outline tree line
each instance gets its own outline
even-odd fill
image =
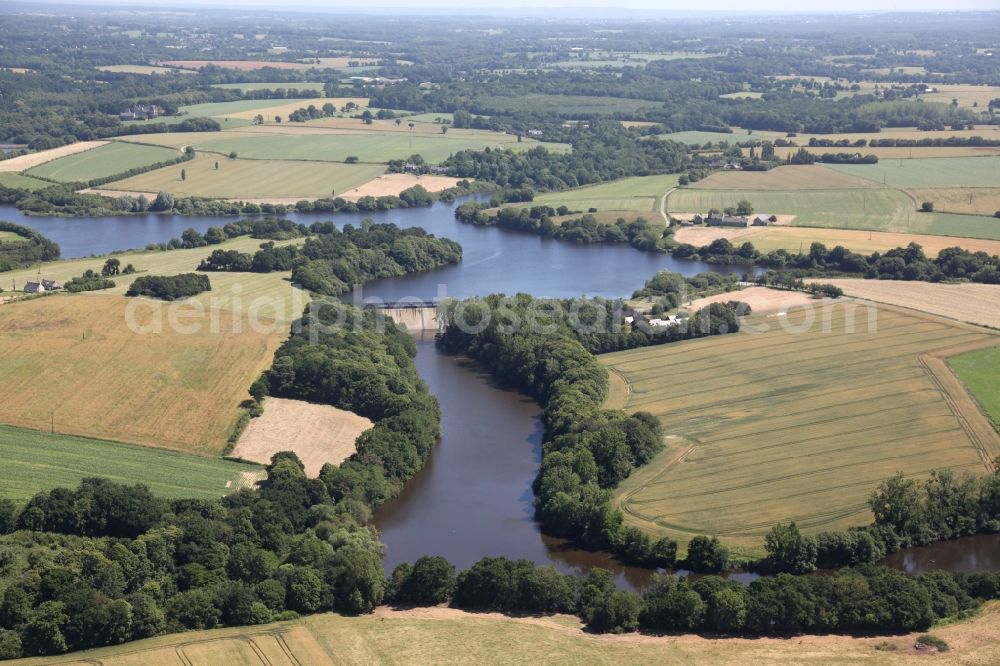
[[[30,264],[58,259],[60,255],[59,245],[44,236],[40,232],[25,226],[0,220],[0,232],[12,232],[24,240],[0,242],[0,272],[9,271]]]
[[[151,202],[146,195],[114,197],[76,192],[83,184],[62,183],[32,191],[22,188],[0,187],[0,203],[12,203],[28,215],[56,215],[65,217],[157,213],[169,213],[185,215],[218,216],[249,214],[284,215],[289,212],[308,212],[351,213],[388,210],[432,205],[436,200],[453,201],[457,196],[482,189],[482,186],[464,181],[433,196],[422,185],[415,185],[395,195],[361,197],[356,201],[349,201],[340,197],[324,197],[314,201],[302,200],[293,205],[216,200],[202,197],[176,197],[168,192],[159,192]],[[126,174],[92,180],[90,187],[117,180]],[[193,158],[191,150],[176,160],[159,165],[178,163]],[[135,168],[126,175],[147,171],[156,166]]]
[[[896,570],[872,565],[845,569],[822,576],[797,576],[785,574],[762,578],[746,584],[711,574],[693,579],[660,573],[654,574],[649,585],[639,594],[618,589],[610,571],[594,567],[583,577],[560,574],[552,567],[500,557],[485,557],[457,575],[454,567],[442,557],[422,557],[412,564],[404,563],[395,568],[387,586],[387,602],[406,606],[423,606],[444,603],[467,610],[538,614],[569,613],[578,615],[591,631],[599,633],[694,633],[729,636],[785,636],[803,633],[882,634],[925,630],[937,619],[969,616],[984,601],[1000,597],[1000,576],[994,573],[957,574],[939,570],[912,578]]]
[[[788,271],[798,277],[813,275],[848,274],[859,274],[868,279],[914,280],[936,282],[947,280],[962,280],[990,284],[1000,284],[1000,256],[980,251],[974,252],[958,247],[945,248],[933,259],[928,258],[919,244],[913,243],[881,253],[875,252],[866,256],[839,246],[829,249],[823,243],[813,242],[808,252],[792,253],[780,248],[763,255],[748,241],[736,247],[727,239],[718,239],[707,245],[697,248],[689,244],[680,244],[671,251],[674,257],[706,261],[712,263],[758,265],[781,271]]]

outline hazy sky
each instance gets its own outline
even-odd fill
[[[573,8],[588,8],[629,9],[666,12],[776,12],[808,13],[823,12],[949,11],[964,10],[1000,10],[1000,0],[806,0],[696,0],[589,0],[459,0],[426,0],[418,4],[421,10],[442,9],[458,13],[487,13],[492,9],[498,9],[504,13],[523,8],[536,12],[546,9],[562,10],[566,13]],[[415,9],[417,4],[399,0],[295,0],[277,3],[272,0],[95,0],[91,3],[85,0],[71,4],[126,4],[131,6],[184,7],[207,6],[241,8],[254,7],[291,10],[321,9],[328,12],[335,12],[338,8],[355,12],[366,9],[373,10],[388,8]],[[63,3],[70,0],[55,0]]]

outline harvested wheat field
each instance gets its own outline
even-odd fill
[[[824,279],[816,281],[834,284],[843,289],[846,295],[917,310],[965,322],[1000,328],[1000,285],[991,285],[970,283],[956,284],[945,284],[916,281],[870,280],[858,278],[843,279]]]
[[[50,161],[96,148],[110,142],[108,141],[82,141],[47,150],[32,153],[0,161],[0,172],[20,172]]]
[[[712,303],[735,301],[746,302],[751,308],[753,313],[783,312],[792,308],[810,305],[815,305],[825,301],[821,299],[817,299],[805,292],[774,289],[766,287],[748,287],[742,290],[721,293],[697,299],[682,307],[690,311],[697,311]]]
[[[873,184],[870,180],[838,172],[821,165],[796,165],[777,167],[768,171],[720,171],[690,185],[694,189],[774,190],[821,189],[872,188]]]
[[[866,499],[877,483],[898,471],[915,478],[942,467],[979,473],[991,471],[1000,447],[999,436],[941,359],[966,351],[1000,344],[1000,333],[919,313],[846,300],[815,307],[790,309],[786,315],[756,315],[748,317],[740,333],[603,355],[602,362],[622,375],[630,390],[624,409],[651,412],[660,419],[669,438],[667,450],[621,484],[615,498],[630,524],[684,541],[698,534],[718,535],[726,544],[757,551],[765,534],[775,522],[793,520],[807,533],[841,529],[871,521]]]
[[[669,636],[592,634],[582,631],[579,619],[573,616],[511,617],[495,613],[472,613],[441,607],[398,610],[380,607],[373,614],[350,617],[326,613],[287,622],[175,634],[71,654],[10,662],[18,665],[99,664],[110,666],[139,666],[150,663],[171,666],[256,666],[263,663],[275,666],[382,663],[411,665],[432,664],[619,664],[704,665],[737,664],[741,666],[859,664],[885,665],[918,664],[981,666],[996,664],[1000,658],[1000,603],[988,602],[976,617],[933,629],[933,633],[947,642],[951,650],[941,653],[914,650],[918,634],[882,637],[796,636],[789,638],[715,638],[686,634]]]
[[[428,192],[436,193],[456,186],[461,179],[443,176],[399,174],[384,174],[360,186],[347,191],[338,196],[348,200],[356,200],[365,196],[395,196],[404,190],[417,185],[423,186]]]
[[[706,245],[719,238],[726,238],[736,245],[750,241],[757,250],[765,253],[780,249],[793,253],[808,252],[812,242],[820,242],[831,248],[840,245],[852,251],[866,255],[906,246],[912,242],[918,243],[929,257],[935,257],[943,249],[957,246],[974,252],[983,251],[991,255],[1000,254],[1000,240],[992,240],[931,235],[812,227],[791,227],[779,225],[766,227],[732,228],[699,226],[678,228],[673,238],[680,243],[686,243],[699,247]],[[679,213],[674,215],[683,218]]]
[[[245,325],[236,333],[233,315],[223,310],[189,310],[170,324],[170,309],[143,307],[151,301],[108,295],[58,295],[0,306],[0,423],[77,435],[211,455],[219,454],[224,446],[251,383],[269,366],[282,336],[274,326],[269,333],[255,332]]]
[[[911,189],[907,192],[920,202],[928,201],[933,202],[936,211],[986,215],[993,215],[1000,210],[1000,187],[983,187],[979,188],[939,188]]]
[[[353,413],[327,405],[321,405],[301,401],[270,397],[265,400],[263,415],[252,420],[240,438],[232,453],[233,457],[264,464],[269,463],[273,455],[281,451],[294,451],[304,465],[307,476],[316,478],[325,463],[339,464],[355,452],[355,439],[374,425],[371,420]]]

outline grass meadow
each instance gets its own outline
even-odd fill
[[[996,663],[1000,657],[1000,603],[988,602],[976,616],[933,629],[935,634],[952,646],[950,652],[927,655],[913,650],[917,634],[886,637],[813,636],[749,639],[672,635],[595,635],[582,632],[578,618],[562,615],[512,618],[495,613],[469,613],[446,608],[422,608],[406,610],[377,609],[374,614],[351,617],[325,613],[283,623],[180,633],[72,654],[18,661],[26,666],[89,663],[117,666],[160,664],[167,666],[256,666],[263,663],[273,666],[352,664],[446,665],[481,664],[654,664],[825,665],[835,663],[876,663],[891,666],[932,661],[940,665]]]
[[[984,349],[953,357],[948,360],[949,365],[969,390],[999,429],[1000,427],[1000,380],[1000,346]]]
[[[778,521],[795,520],[808,534],[870,522],[866,499],[877,483],[898,471],[919,477],[940,466],[982,474],[986,463],[1000,452],[1000,440],[963,389],[951,387],[933,370],[943,357],[977,347],[1000,344],[1000,336],[985,329],[882,306],[869,308],[848,301],[780,316],[753,316],[741,333],[604,355],[600,360],[623,377],[631,389],[625,409],[651,412],[660,419],[669,438],[667,450],[624,482],[615,495],[629,523],[685,542],[697,534],[717,535],[733,547],[759,551],[763,535]],[[875,331],[869,331],[869,312],[877,312]],[[964,424],[978,418],[988,430]],[[749,328],[763,326],[769,330],[753,334]],[[848,325],[856,305],[854,331]]]
[[[0,172],[0,187],[19,188],[30,190],[35,190],[50,186],[49,182],[28,176],[13,172]]]
[[[622,211],[652,213],[658,212],[660,200],[666,192],[677,185],[677,174],[632,177],[564,191],[541,194],[535,197],[533,204],[546,205],[554,207],[565,205],[571,209],[585,212],[590,208],[596,208],[600,211]]]
[[[58,487],[75,487],[83,477],[100,476],[121,483],[147,485],[157,495],[169,498],[215,498],[237,489],[262,473],[262,469],[255,465],[220,459],[197,456],[108,441],[0,426],[0,443],[4,456],[4,465],[0,475],[0,497],[22,502],[38,492]]]
[[[767,171],[717,171],[703,179],[690,184],[690,189],[723,190],[813,190],[867,188],[875,187],[871,181],[832,170],[822,165],[790,165],[776,167]]]
[[[485,148],[527,149],[538,146],[537,142],[518,143],[513,135],[489,132],[442,134],[420,134],[396,131],[380,133],[359,131],[355,134],[322,134],[311,132],[303,132],[284,134],[263,134],[233,138],[216,135],[212,140],[196,142],[195,146],[199,150],[227,154],[235,150],[240,157],[256,159],[311,160],[342,162],[351,155],[366,163],[384,163],[396,159],[404,159],[413,154],[421,154],[427,162],[438,163],[460,150],[481,150]]]
[[[920,213],[915,210],[915,202],[903,191],[883,187],[855,188],[842,189],[806,190],[750,190],[686,188],[676,190],[667,197],[667,209],[668,213],[689,213],[733,206],[742,199],[749,200],[757,213],[795,216],[793,224],[799,226],[865,230],[1000,240],[1000,225],[992,217],[942,213]]]
[[[877,164],[837,164],[828,166],[840,172],[864,178],[893,187],[902,188],[965,187],[996,187],[1000,180],[1000,156],[983,156],[979,157],[953,157],[880,160]]]
[[[47,162],[31,169],[26,174],[30,176],[38,176],[62,182],[78,182],[115,175],[131,169],[177,158],[181,154],[176,150],[165,147],[115,141],[84,152],[78,153]]]
[[[164,191],[180,196],[199,196],[215,198],[261,198],[272,197],[291,198],[326,197],[335,192],[339,194],[370,181],[385,171],[384,164],[346,164],[334,162],[310,161],[231,159],[223,155],[199,153],[194,160],[148,172],[101,186],[106,189],[153,193]],[[181,179],[182,168],[186,174],[186,180]]]

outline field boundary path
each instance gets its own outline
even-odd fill
[[[666,211],[666,207],[667,199],[672,192],[678,188],[674,187],[664,193],[660,200],[659,212],[664,221],[666,227],[670,228],[670,219]]]
[[[617,409],[624,410],[628,404],[632,394],[632,387],[625,375],[615,368],[608,368],[609,372],[609,392],[604,404],[604,409]]]
[[[997,340],[988,340],[934,353],[918,355],[918,361],[930,379],[938,389],[977,452],[988,472],[996,473],[998,468],[997,460],[1000,455],[1000,435],[961,381],[951,370],[945,359],[959,354],[997,346]]]

